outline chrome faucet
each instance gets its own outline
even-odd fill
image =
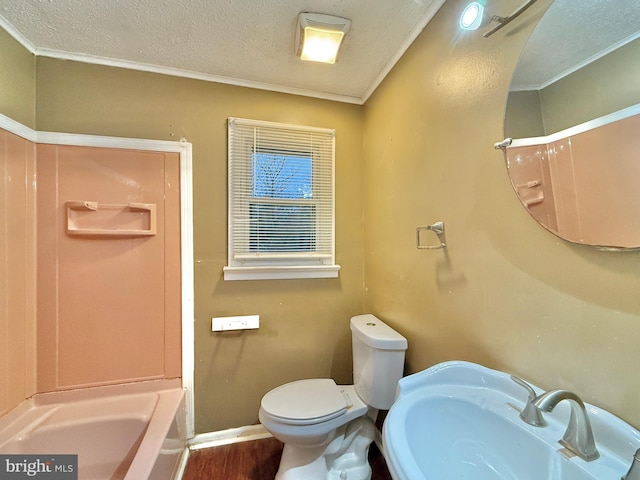
[[[552,390],[541,395],[534,399],[532,403],[541,410],[545,412],[551,412],[560,401],[567,400],[571,403],[571,412],[569,422],[563,438],[558,442],[563,446],[587,462],[599,458],[599,453],[596,447],[590,423],[585,406],[581,399],[575,393],[565,390]]]
[[[519,416],[525,422],[533,426],[542,427],[547,425],[547,424],[542,415],[541,410],[532,403],[536,398],[536,394],[533,388],[526,382],[520,378],[514,375],[511,375],[511,379],[516,383],[526,389],[528,393],[528,399]]]
[[[640,480],[640,448],[635,453],[632,463],[628,471],[620,480]]]

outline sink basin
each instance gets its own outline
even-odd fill
[[[553,412],[544,414],[547,427],[531,427],[518,417],[527,400],[527,391],[513,382],[508,374],[467,362],[446,362],[400,380],[396,400],[387,417],[383,429],[384,454],[393,480],[441,480],[458,479],[481,480],[619,480],[627,471],[634,453],[640,445],[640,432],[613,415],[597,407],[585,403],[601,457],[588,463],[573,455],[556,442],[562,438],[568,422],[570,408],[567,402],[561,402]],[[543,392],[532,384],[538,394]]]

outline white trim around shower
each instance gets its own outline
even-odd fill
[[[192,145],[185,138],[178,141],[168,141],[104,136],[36,131],[0,113],[0,128],[35,143],[128,149],[178,153],[180,158],[180,198],[181,220],[181,268],[182,302],[181,314],[182,342],[182,385],[185,390],[186,432],[187,439],[194,437],[194,415],[195,411],[194,392],[194,291],[193,206],[192,159]]]

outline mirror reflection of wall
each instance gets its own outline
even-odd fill
[[[640,103],[640,37],[564,77],[539,89],[510,89],[505,118],[505,137],[522,138],[549,135],[606,115],[636,104]]]
[[[564,0],[553,3],[540,21],[523,51],[512,80],[505,116],[505,136],[516,139],[506,150],[507,168],[512,185],[524,207],[542,226],[568,241],[589,245],[617,248],[640,248],[640,190],[636,186],[640,179],[640,129],[640,9],[636,0],[604,0],[597,2],[578,0]]]

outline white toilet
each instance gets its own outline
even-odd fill
[[[350,322],[352,334],[354,385],[338,385],[331,379],[309,379],[292,382],[273,389],[262,398],[259,418],[264,427],[276,438],[285,444],[276,480],[371,480],[371,471],[368,461],[368,449],[375,436],[374,422],[379,409],[389,409],[394,401],[397,384],[402,376],[407,339],[371,314],[354,316]]]

